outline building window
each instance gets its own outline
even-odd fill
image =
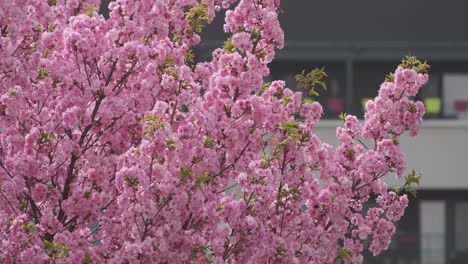
[[[455,117],[461,119],[468,119],[468,74],[464,73],[445,73],[443,76],[443,92],[444,112],[444,116],[449,117]]]
[[[439,264],[445,262],[445,244],[446,208],[445,201],[426,201],[422,200],[420,203],[420,227],[421,245],[420,243],[421,251],[421,264]]]

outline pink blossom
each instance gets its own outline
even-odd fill
[[[234,0],[198,1],[189,0],[111,1],[109,20],[96,13],[97,0],[51,1],[1,1],[0,24],[5,27],[0,38],[0,79],[0,228],[3,235],[0,241],[0,258],[6,263],[40,263],[45,262],[92,263],[332,263],[340,246],[350,251],[348,263],[362,263],[364,250],[377,254],[388,247],[397,222],[408,205],[408,198],[398,192],[390,192],[381,178],[389,173],[401,178],[406,168],[405,156],[400,149],[399,137],[404,131],[416,136],[421,126],[424,105],[411,99],[427,81],[427,75],[400,67],[396,69],[394,81],[383,83],[376,98],[366,104],[367,111],[362,124],[355,116],[347,115],[335,134],[342,144],[335,148],[321,141],[313,132],[324,110],[318,102],[307,103],[302,100],[302,93],[287,88],[284,81],[276,80],[267,85],[262,82],[269,74],[268,64],[274,59],[276,49],[284,46],[284,35],[278,20],[279,0],[240,1],[226,12],[225,31],[231,34],[234,50],[215,49],[210,60],[196,63],[191,62],[189,51],[202,40],[196,27],[201,20],[189,21],[190,12],[200,12],[210,23],[220,11],[229,9]],[[365,213],[363,204],[375,196],[378,205]]]
[[[248,51],[250,51],[253,45],[252,44],[250,38],[251,38],[250,34],[249,34],[245,32],[240,32],[242,33],[235,33],[232,38],[232,42],[234,46],[235,46],[241,50]]]

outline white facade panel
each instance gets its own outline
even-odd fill
[[[468,189],[468,120],[425,120],[419,135],[415,139],[408,136],[403,136],[401,143],[402,150],[407,156],[407,165],[409,170],[414,169],[422,175],[420,186],[421,189]],[[342,121],[328,120],[322,120],[316,126],[314,131],[320,138],[322,142],[326,142],[335,146],[339,143],[336,138],[335,134],[336,126],[340,125]],[[398,181],[389,175],[384,179],[392,186],[401,185],[403,180]]]

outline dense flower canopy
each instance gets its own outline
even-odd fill
[[[404,154],[400,152],[399,136],[407,130],[413,136],[418,133],[424,112],[423,104],[410,99],[428,79],[424,65],[410,57],[381,85],[378,96],[366,104],[365,120],[362,124],[352,115],[342,115],[343,126],[337,128],[337,137],[343,143],[335,149],[319,140],[313,130],[323,111],[319,103],[304,101],[302,93],[288,89],[283,81],[264,83],[262,79],[270,74],[267,65],[274,59],[275,49],[283,47],[283,32],[278,21],[279,0],[118,0],[110,4],[110,17],[106,20],[96,12],[98,0],[2,0],[0,7],[0,263],[360,263],[366,250],[376,254],[387,248],[395,229],[394,222],[400,219],[408,203],[405,191],[419,180],[413,173],[408,176],[403,189],[390,191],[381,178],[389,173],[401,178],[406,169]],[[231,35],[223,47],[215,50],[210,61],[195,63],[191,49],[201,41],[199,34],[218,12],[227,9],[224,30]],[[363,210],[363,203],[376,196],[377,207]],[[313,91],[313,77],[302,76],[305,88]]]

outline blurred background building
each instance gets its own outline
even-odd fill
[[[389,250],[377,257],[367,258],[365,263],[402,264],[468,264],[468,63],[468,0],[399,0],[387,1],[365,0],[340,1],[336,0],[318,1],[290,1],[282,0],[283,13],[279,18],[285,33],[285,48],[277,53],[276,59],[271,65],[271,80],[283,79],[291,89],[295,87],[294,75],[304,69],[310,70],[316,67],[325,67],[328,76],[328,91],[323,91],[318,99],[324,107],[324,114],[315,131],[323,141],[338,144],[335,137],[335,129],[339,122],[336,118],[341,111],[362,117],[364,112],[363,105],[368,99],[376,96],[380,84],[388,73],[393,71],[405,55],[413,55],[422,60],[427,60],[432,67],[430,71],[430,81],[416,98],[424,102],[427,112],[421,134],[416,139],[402,138],[402,147],[408,158],[408,168],[413,168],[423,176],[417,198],[412,198],[406,213],[397,226],[397,231]],[[227,38],[222,29],[223,16],[219,16],[203,33],[201,45],[197,47],[196,53],[201,61],[209,59],[213,50],[221,45]],[[402,183],[389,179],[389,185],[394,186]]]

